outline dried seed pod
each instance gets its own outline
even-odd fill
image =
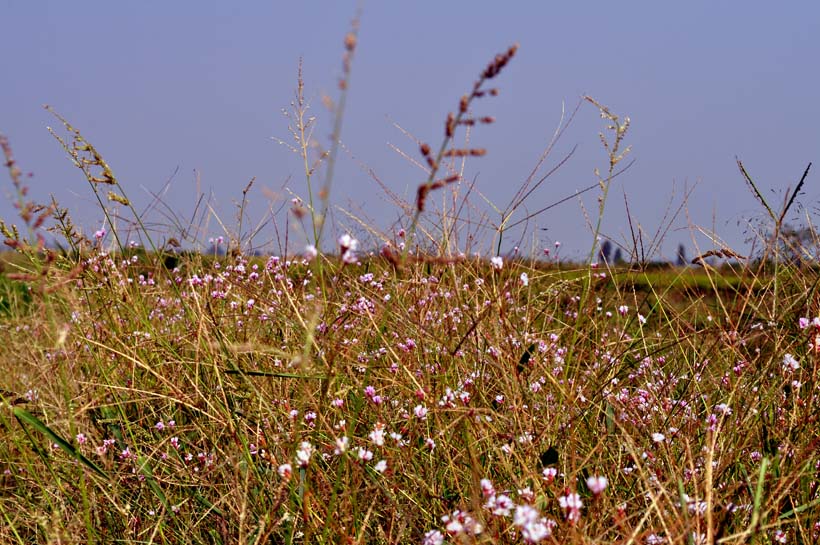
[[[351,32],[346,35],[344,40],[344,44],[347,51],[352,51],[355,49],[357,42],[357,36]]]
[[[467,111],[469,102],[469,98],[467,95],[463,95],[460,100],[459,107],[460,113],[464,113]]]
[[[445,126],[445,134],[447,138],[451,138],[453,136],[455,128],[455,115],[451,112],[448,114]]]

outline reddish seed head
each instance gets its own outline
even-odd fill
[[[355,48],[357,43],[357,39],[356,35],[352,33],[348,33],[345,37],[344,42],[345,47],[347,51],[351,51]]]
[[[447,118],[445,128],[445,133],[447,138],[451,138],[454,133],[454,122],[455,118],[452,112],[449,112]]]
[[[469,98],[467,95],[463,95],[460,100],[459,107],[461,113],[465,113],[467,110],[469,102]]]
[[[429,191],[429,187],[425,184],[418,186],[417,197],[417,209],[420,213],[424,210],[427,194]]]
[[[426,157],[429,156],[431,149],[430,151],[430,146],[426,143],[422,143],[420,147],[421,154]]]

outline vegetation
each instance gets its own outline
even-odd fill
[[[162,243],[154,240],[101,154],[61,117],[66,136],[53,133],[86,177],[108,220],[107,227],[86,238],[56,202],[41,207],[30,201],[6,139],[1,140],[25,230],[0,223],[9,250],[0,277],[0,518],[3,543],[621,543],[625,544],[810,543],[820,540],[820,439],[818,435],[820,350],[819,270],[808,266],[811,238],[784,233],[787,201],[781,215],[765,202],[745,169],[743,175],[770,213],[772,226],[758,256],[746,257],[722,247],[695,259],[699,265],[647,267],[637,244],[610,261],[613,243],[598,247],[608,187],[622,170],[629,121],[589,98],[605,122],[606,166],[590,189],[601,196],[587,263],[560,263],[552,256],[499,255],[504,237],[516,223],[551,146],[491,231],[494,254],[471,258],[472,223],[461,221],[464,161],[487,151],[454,145],[461,134],[493,119],[471,113],[499,91],[491,85],[517,52],[514,46],[493,59],[445,122],[441,147],[419,145],[428,174],[411,204],[398,202],[406,220],[393,234],[363,226],[379,247],[363,252],[354,233],[329,234],[329,195],[356,40],[356,26],[347,37],[331,148],[316,157],[300,79],[291,122],[296,151],[304,160],[308,196],[292,200],[292,219],[306,237],[307,247],[277,256],[253,256],[240,225],[232,238],[200,243],[207,255],[166,233]],[[453,206],[427,210],[432,195],[451,191]],[[47,248],[45,227],[61,234],[61,250]],[[711,266],[709,256],[732,260]]]

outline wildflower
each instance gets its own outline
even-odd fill
[[[432,530],[425,533],[422,545],[442,545],[444,541],[444,537],[439,530]]]
[[[300,447],[296,454],[296,461],[301,468],[307,467],[314,450],[313,446],[308,442],[306,441],[301,443]]]
[[[431,438],[426,438],[425,443],[426,447],[431,451],[435,450],[436,444],[435,440]]]
[[[428,409],[423,405],[417,405],[414,409],[414,414],[418,419],[422,420],[426,420],[428,412]]]
[[[311,261],[317,257],[318,253],[317,249],[314,245],[310,244],[305,247],[304,253],[304,257],[307,261]]]
[[[386,460],[381,460],[375,464],[374,469],[376,471],[379,473],[383,473],[385,472],[387,468],[387,464]]]
[[[762,453],[758,451],[754,451],[750,454],[750,459],[751,457],[752,461],[756,462],[760,461],[763,457]]]
[[[290,463],[286,463],[279,466],[277,471],[280,477],[287,480],[291,478],[292,472],[292,467]]]
[[[335,446],[334,452],[336,455],[340,455],[346,451],[348,447],[349,442],[349,438],[346,436],[342,436],[344,437],[337,438],[335,442],[336,448]]]
[[[377,446],[383,446],[385,442],[385,435],[384,431],[385,425],[382,423],[377,423],[374,428],[374,429],[369,435],[370,440]]]
[[[717,414],[731,415],[733,411],[732,410],[726,403],[720,403],[714,407],[714,412]]]
[[[499,256],[496,256],[491,258],[491,264],[493,269],[499,271],[503,268],[503,258]]]
[[[628,312],[629,311],[629,307],[626,305],[622,305],[617,308],[618,313],[622,316],[625,316]]]
[[[484,497],[489,497],[495,495],[495,490],[493,485],[491,481],[486,478],[480,479],[480,484]]]
[[[528,275],[526,272],[522,272],[519,279],[520,280],[520,284],[524,287],[528,287],[529,281]]]
[[[598,496],[604,491],[608,484],[608,479],[604,476],[589,476],[586,481],[587,486],[594,496]]]
[[[800,317],[798,323],[800,329],[802,330],[808,328],[808,327],[810,323],[808,318],[804,317]]]
[[[363,447],[359,447],[357,452],[359,460],[366,462],[372,460],[373,456],[373,452]]]
[[[519,497],[525,501],[529,502],[533,502],[535,500],[535,496],[531,488],[529,486],[517,490]]]
[[[800,369],[800,364],[792,354],[786,353],[783,359],[783,368],[785,372],[789,373]]]
[[[99,241],[100,240],[105,237],[106,233],[107,233],[105,228],[103,227],[95,232],[94,235],[95,239]]]
[[[520,529],[522,538],[528,543],[537,543],[545,539],[551,535],[551,530],[555,525],[554,521],[542,517],[536,508],[525,504],[516,507],[513,519],[513,524]]]
[[[350,250],[346,250],[342,255],[342,259],[343,263],[350,265],[354,264],[356,263],[356,259],[355,254]]]
[[[557,475],[557,469],[553,467],[548,467],[543,470],[542,475],[543,479],[548,483],[552,483]]]
[[[656,432],[651,435],[652,440],[656,443],[660,443],[664,441],[666,438],[664,434]]]
[[[345,234],[340,237],[338,241],[341,251],[343,262],[347,264],[355,263],[355,252],[359,242],[348,234]]]
[[[356,239],[352,237],[348,234],[343,234],[338,240],[339,245],[343,253],[344,251],[351,250],[356,250],[358,243]]]
[[[460,535],[478,535],[483,531],[483,527],[481,523],[477,521],[468,513],[460,510],[456,510],[450,516],[446,515],[442,517],[442,522],[444,522],[447,533],[453,536]]]
[[[511,498],[503,493],[497,496],[495,495],[490,496],[484,506],[487,509],[491,511],[493,515],[506,517],[510,515],[515,505]]]
[[[583,505],[583,503],[580,497],[577,493],[571,493],[567,492],[566,495],[559,497],[559,504],[564,511],[567,519],[572,522],[578,521],[580,518],[580,510]]]
[[[87,437],[82,433],[78,433],[75,438],[76,438],[77,443],[80,445],[84,445],[87,441]]]

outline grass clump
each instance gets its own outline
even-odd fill
[[[435,254],[422,252],[416,232],[431,236],[420,220],[430,192],[455,187],[463,180],[455,163],[484,150],[453,145],[456,129],[492,120],[470,115],[471,101],[496,92],[482,85],[501,71],[517,50],[513,47],[493,60],[447,120],[441,150],[420,145],[429,171],[406,215],[408,230],[379,253],[364,254],[351,234],[340,236],[338,256],[320,250],[333,172],[327,168],[324,188],[303,203],[311,217],[306,253],[251,257],[237,241],[227,255],[172,251],[152,242],[138,216],[133,223],[147,244],[130,244],[107,207],[118,205],[134,211],[110,168],[92,145],[60,117],[71,138],[60,142],[94,188],[111,230],[84,238],[55,203],[40,217],[28,204],[6,140],[1,141],[29,234],[2,223],[10,250],[0,282],[0,402],[0,537],[6,543],[669,543],[808,543],[818,540],[818,366],[820,351],[820,310],[817,305],[818,270],[777,256],[784,213],[776,219],[774,253],[717,267],[643,269],[625,264],[551,264],[530,257],[499,255],[501,238],[521,200],[502,213],[491,259],[469,258],[444,246]],[[592,100],[615,134],[607,144],[608,169],[592,187],[600,187],[599,219],[625,149],[620,147],[628,122]],[[68,242],[62,253],[45,247],[42,228],[49,216]],[[342,91],[346,94],[356,33],[347,36]],[[335,150],[312,163],[302,142],[307,183]],[[117,190],[109,203],[98,190],[101,183]],[[342,110],[335,110],[334,146],[338,142]],[[458,219],[443,213],[448,228]]]

